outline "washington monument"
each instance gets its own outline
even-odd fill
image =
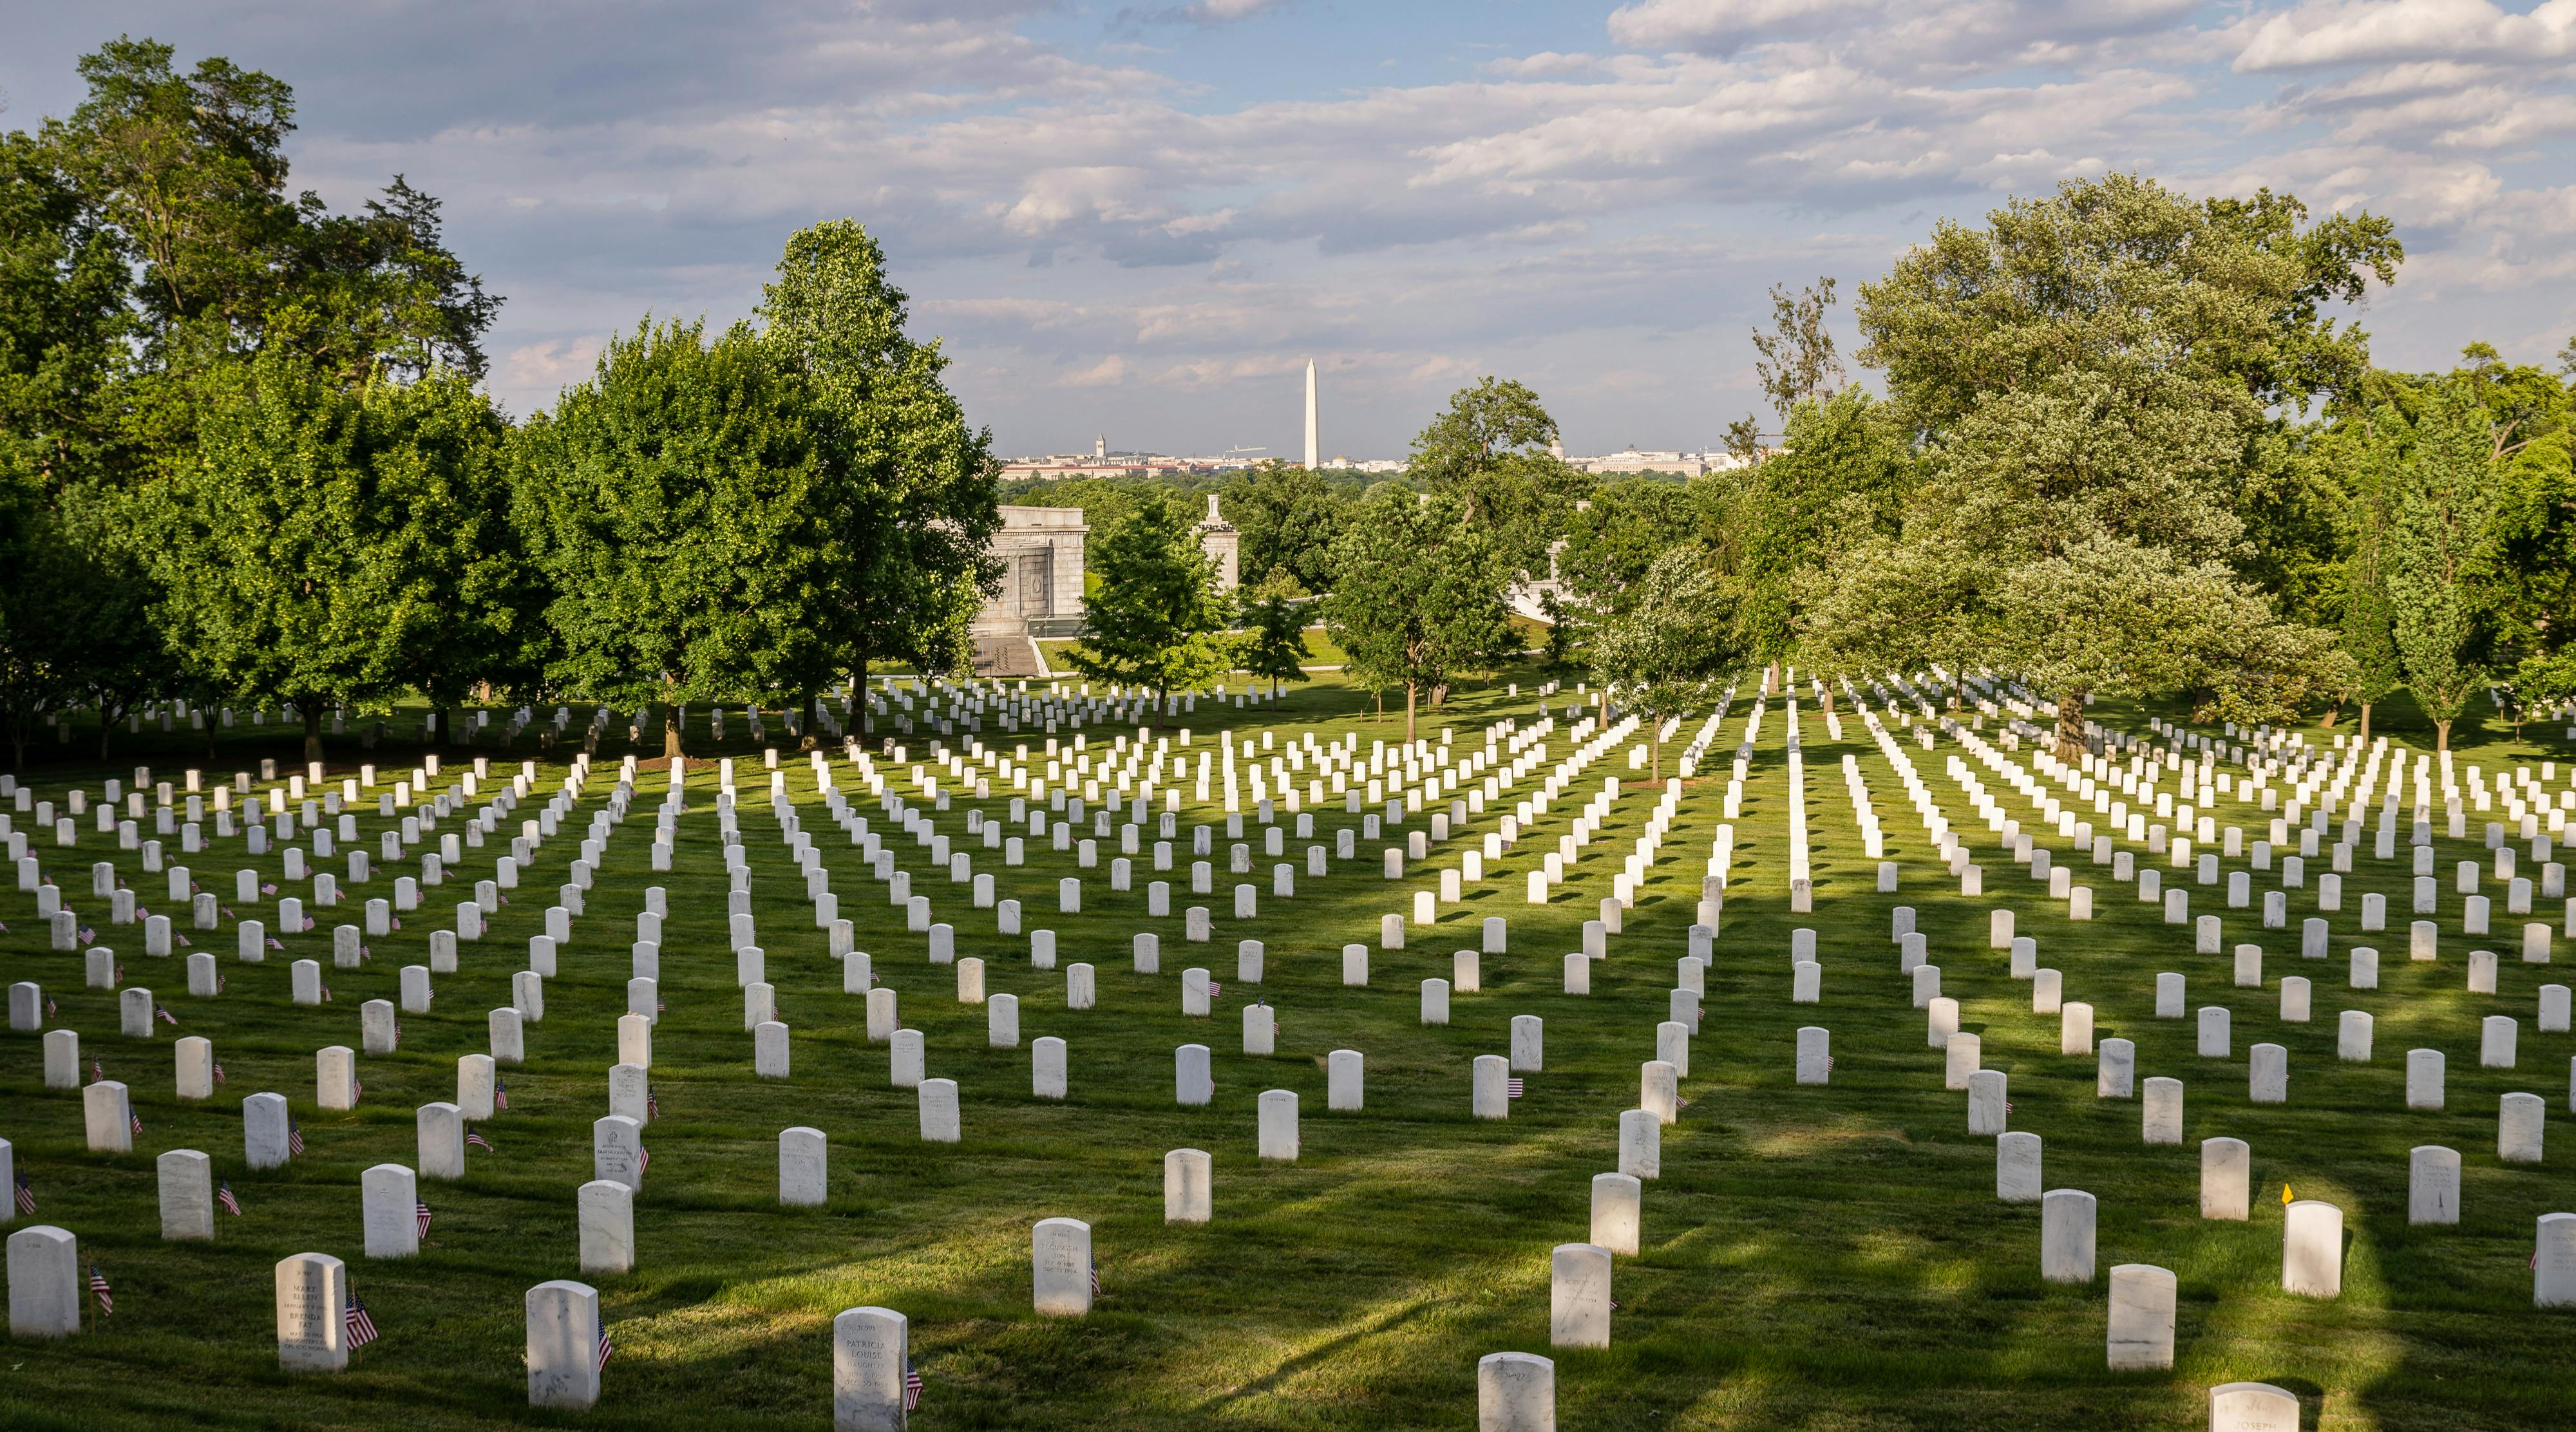
[[[1315,364],[1310,360],[1306,367],[1305,387],[1304,464],[1309,471],[1316,470],[1319,461],[1318,406]]]

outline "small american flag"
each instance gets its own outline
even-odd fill
[[[291,1119],[288,1143],[292,1155],[301,1156],[305,1151],[305,1143],[298,1124]]]
[[[173,938],[178,945],[184,948],[192,947],[192,941],[184,934],[174,932]]]
[[[37,1203],[30,1183],[24,1175],[18,1175],[15,1181],[15,1199],[18,1210],[24,1214],[33,1215],[37,1210]]]
[[[2005,1106],[2006,1111],[2008,1114],[2014,1111],[2015,1105],[2013,1101],[2007,1100]]]
[[[115,981],[118,985],[122,985],[125,979],[125,968],[121,962],[115,966]]]
[[[277,886],[273,883],[263,883],[259,888],[263,896],[274,896],[277,892]]]
[[[130,1110],[129,1117],[132,1133],[137,1136],[143,1135],[143,1128],[139,1116]]]
[[[1089,1265],[1089,1280],[1090,1290],[1093,1296],[1097,1297],[1101,1295],[1101,1284],[1095,1261]]]
[[[1613,1311],[1617,1311],[1621,1309],[1622,1305],[1619,1300],[1614,1298],[1609,1300],[1609,1308]]]
[[[597,1348],[595,1364],[595,1374],[602,1372],[612,1356],[613,1348],[611,1336],[603,1321],[601,1325]]]
[[[49,1019],[56,1017],[58,1013],[58,1005],[52,997],[48,996],[46,1000],[46,1014]]]
[[[1835,1060],[1829,1055],[1825,1061],[1825,1068],[1829,1071],[1833,1068]]]
[[[223,1084],[227,1082],[226,1074],[219,1061],[213,1064],[212,1074],[213,1082],[217,1084]]]
[[[637,1174],[639,1178],[648,1171],[651,1157],[648,1149],[639,1146],[637,1162]]]
[[[1207,997],[1212,1001],[1220,996],[1222,987],[1220,982],[1210,979],[1207,985]]]
[[[425,1237],[430,1230],[433,1220],[433,1215],[425,1203],[416,1201],[415,1209],[416,1227],[416,1236]]]
[[[229,1187],[228,1181],[224,1181],[219,1184],[217,1199],[233,1216],[241,1216],[242,1210],[234,1193]]]
[[[924,1389],[924,1380],[907,1358],[904,1381],[904,1406],[907,1413],[917,1409]]]
[[[281,941],[273,936],[267,936],[265,940],[266,948],[282,951],[286,948]]]
[[[1506,1090],[1508,1099],[1519,1099],[1524,1097],[1525,1087],[1523,1078],[1510,1076],[1507,1080]]]
[[[505,1082],[495,1079],[494,1105],[497,1110],[504,1111],[509,1110],[509,1104]]]
[[[647,1122],[658,1121],[658,1096],[648,1084],[646,1107],[647,1111]]]
[[[349,1291],[349,1300],[344,1317],[348,1346],[352,1351],[378,1339],[378,1333],[362,1300],[352,1286]]]
[[[465,1129],[464,1144],[471,1146],[480,1147],[489,1152],[497,1152],[481,1133],[470,1126]]]
[[[351,1088],[351,1103],[353,1108],[363,1097],[363,1082],[352,1079]]]
[[[93,927],[84,926],[79,929],[78,936],[79,942],[84,945],[92,944],[96,935]]]
[[[176,1023],[175,1017],[164,1007],[155,1005],[155,1016],[161,1020],[175,1027]]]
[[[94,1261],[90,1267],[89,1289],[98,1302],[102,1315],[113,1315],[113,1291]]]
[[[93,1082],[100,1082],[104,1080],[103,1065],[100,1061],[93,1059]]]
[[[320,987],[321,998],[323,1002],[332,1002],[333,996],[330,988],[326,983]]]

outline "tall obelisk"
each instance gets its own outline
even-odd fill
[[[1310,471],[1317,468],[1319,461],[1318,401],[1315,364],[1310,360],[1306,367],[1304,446],[1304,465]]]

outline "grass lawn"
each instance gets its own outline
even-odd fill
[[[139,1111],[131,1155],[86,1152],[80,1098],[42,1083],[40,1037],[0,1034],[2,1136],[53,1223],[116,1287],[106,1330],[53,1345],[19,1342],[0,1366],[0,1416],[13,1427],[823,1427],[830,1423],[830,1318],[864,1303],[910,1316],[926,1388],[915,1428],[1456,1428],[1473,1424],[1477,1357],[1506,1348],[1548,1353],[1549,1253],[1586,1237],[1591,1176],[1614,1167],[1618,1114],[1637,1105],[1750,698],[1741,694],[1590,994],[1564,995],[1560,966],[1656,798],[1622,744],[1405,950],[1375,950],[1378,922],[1465,846],[1383,879],[1376,842],[1306,879],[1302,848],[1358,824],[1334,805],[1292,841],[1298,895],[1275,900],[1255,841],[1254,876],[1229,876],[1217,829],[1216,894],[1190,897],[1180,851],[1167,921],[1034,840],[1021,868],[971,846],[1031,927],[1057,930],[1060,962],[1098,968],[1097,1008],[1067,1009],[1063,970],[1032,965],[905,839],[891,846],[988,986],[1021,997],[1021,1048],[985,1046],[985,1011],[957,997],[833,824],[792,749],[781,755],[843,912],[929,1056],[958,1081],[964,1143],[922,1144],[911,1090],[891,1088],[759,787],[753,757],[740,814],[779,1017],[793,1027],[793,1077],[759,1081],[726,934],[712,762],[693,766],[675,870],[648,868],[658,769],[613,837],[510,1090],[461,1184],[423,1183],[437,1220],[420,1259],[373,1263],[361,1251],[361,1169],[415,1158],[414,1108],[454,1091],[626,749],[618,722],[597,780],[395,1054],[360,1060],[365,1098],[355,1113],[314,1105],[315,1050],[359,1043],[359,1005],[396,985],[563,774],[555,755],[491,844],[349,971],[332,1004],[289,1003],[287,962],[330,958],[330,929],[409,870],[382,865],[284,952],[244,965],[229,931],[188,933],[230,983],[220,999],[190,999],[179,963],[143,956],[140,927],[110,926],[87,865],[111,858],[144,905],[176,913],[135,853],[83,823],[75,850],[30,843],[103,944],[179,1023],[128,1041],[115,997],[50,950],[32,896],[0,892],[0,977],[35,981]],[[2301,962],[2296,923],[2315,911],[2315,881],[2291,893],[2288,931],[2193,884],[2193,913],[2266,947],[2262,990],[2052,835],[2043,842],[2097,891],[2096,918],[2079,924],[2013,865],[1944,770],[1954,744],[1906,751],[1986,870],[1987,896],[1942,877],[1888,762],[1853,721],[1802,720],[1817,907],[1787,908],[1785,721],[1766,715],[1736,832],[1736,859],[1701,1030],[1682,1091],[1693,1103],[1665,1135],[1639,1256],[1618,1260],[1613,1346],[1557,1352],[1559,1425],[1571,1429],[2183,1428],[2201,1426],[2210,1385],[2269,1380],[2301,1392],[2308,1427],[2499,1429],[2567,1426],[2576,1311],[2535,1312],[2527,1266],[2537,1214],[2576,1208],[2564,1117],[2575,1039],[2532,1017],[2548,967],[2504,961],[2496,995],[2467,994],[2452,863],[2486,857],[2472,838],[2440,841],[2442,957],[2409,963],[2404,936],[2357,933],[2363,892],[2406,910],[2412,870],[2362,849],[2333,922],[2333,958]],[[654,1083],[633,1275],[595,1279],[618,1346],[590,1416],[531,1412],[524,1401],[522,1298],[528,1286],[575,1275],[574,1193],[604,1112],[635,917],[649,884],[667,887]],[[1988,1067],[2008,1073],[2015,1128],[2041,1133],[2048,1186],[2100,1198],[2099,1277],[2088,1287],[2040,1281],[2038,1207],[1995,1201],[1992,1139],[1980,1138],[1899,973],[1889,916],[1909,904]],[[2058,1026],[1986,944],[1987,911],[2009,907],[2138,1075],[2185,1080],[2185,1144],[2145,1147],[2137,1101],[2095,1098],[2095,1062],[2058,1053]],[[317,1249],[346,1258],[382,1336],[339,1377],[280,1374],[273,1351],[272,1267]],[[2114,1264],[2153,1262],[2180,1274],[2178,1362],[2171,1374],[2104,1370],[2105,1278]],[[47,739],[30,779],[42,799],[149,763],[295,766],[294,735],[275,726],[226,732],[221,755],[147,735],[101,765]],[[1029,1226],[1049,1215],[1089,1221],[1105,1296],[1075,1324],[1030,1311]],[[1192,730],[1357,731],[1362,749],[1402,736],[1330,676],[1238,714],[1203,702]],[[2279,1291],[2282,1185],[2345,1209],[2343,1295],[2329,1303]],[[245,1216],[220,1215],[212,1243],[158,1239],[153,1155],[210,1152]],[[1514,1015],[1546,1018],[1546,1064],[1505,1123],[1469,1119],[1469,1062],[1502,1051]],[[1573,876],[1545,907],[1522,900],[1524,874],[1616,774],[1627,782]],[[2247,1223],[2197,1216],[2200,1139],[2250,1142],[2256,1194]],[[2462,1152],[2464,1221],[2406,1224],[2407,1149],[2441,1143]],[[1537,679],[1457,692],[1422,728],[1481,749],[1485,722],[1535,717]],[[273,1089],[292,1099],[307,1155],[254,1174],[242,1162],[240,1100]],[[831,1136],[830,1203],[819,1210],[776,1203],[778,1131],[811,1124]],[[1453,1001],[1452,1024],[1420,1024],[1418,987],[1500,914],[1511,950]],[[1180,1146],[1215,1155],[1214,1223],[1170,1228],[1161,1219],[1162,1155]],[[2155,974],[2235,1011],[2230,1059],[2195,1056],[2192,1021],[2153,1019]],[[1875,890],[1839,769],[1847,754],[1866,780],[1904,874],[1893,895]],[[2546,1164],[2495,1157],[2498,1097],[2527,1089],[2548,1101]],[[1256,1161],[1254,1101],[1265,1088],[1301,1095],[1303,1157]],[[170,1039],[210,1037],[229,1081],[203,1104],[174,1099]],[[2461,731],[2462,761],[2561,760],[2558,731]],[[236,839],[173,861],[226,893],[237,868],[289,885]],[[2448,1053],[2448,1101],[2437,1113],[2401,1100],[2405,1050]],[[1324,1056],[1367,1055],[1366,1110],[1327,1113]],[[1071,1098],[1031,1098],[1029,1041],[1068,1041]],[[2248,1101],[2246,1049],[2289,1049],[2290,1102]],[[1176,1107],[1174,1048],[1214,1050],[1216,1102]],[[1819,931],[1822,1003],[1791,1003],[1790,930]],[[1797,1087],[1791,1066],[1801,1024],[1831,1029],[1830,1087]],[[1278,1055],[1240,1054],[1240,1008],[1258,992],[1278,1011]],[[2478,1016],[2521,1021],[2517,1068],[2478,1068]],[[1181,970],[1205,965],[1224,983],[1215,1019],[1179,1014]],[[2336,1012],[2377,1017],[2376,1059],[2335,1060]],[[2344,955],[2356,942],[2384,951],[2381,988],[2350,991]],[[2280,978],[2314,980],[2315,1018],[2277,1019]],[[1265,939],[1258,989],[1235,978],[1232,941]],[[1372,946],[1370,985],[1341,985],[1339,948]],[[1163,936],[1158,975],[1130,970],[1130,936]],[[1215,911],[1215,942],[1182,940],[1179,907]],[[1084,913],[1057,914],[1058,878],[1085,877]],[[1261,884],[1260,916],[1237,922],[1226,891]],[[2146,712],[2105,701],[2096,716],[2143,735]],[[1976,774],[2026,822],[2034,812],[1984,768]],[[2221,803],[2220,818],[2260,835],[2259,811]],[[879,832],[892,827],[850,776],[853,803]]]

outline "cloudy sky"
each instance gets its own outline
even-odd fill
[[[23,126],[78,102],[74,58],[120,30],[269,71],[297,88],[296,181],[348,206],[398,171],[447,201],[453,241],[507,303],[492,339],[495,393],[522,414],[587,372],[604,334],[646,314],[741,317],[792,228],[850,214],[884,238],[921,330],[945,336],[960,389],[1003,453],[1112,448],[1295,453],[1305,361],[1324,373],[1326,451],[1392,457],[1452,389],[1487,372],[1537,387],[1578,451],[1706,445],[1754,402],[1748,327],[1767,313],[1766,287],[1835,275],[1848,295],[1942,216],[1967,216],[2070,176],[2137,168],[2195,193],[2287,188],[2320,209],[2362,207],[2395,217],[2411,258],[2365,315],[2383,363],[2436,366],[2473,337],[2545,362],[2576,329],[2576,0],[2252,0],[1636,0],[1620,6],[1505,0],[1156,0],[1088,5],[1027,0],[230,0],[0,0],[0,122]]]

